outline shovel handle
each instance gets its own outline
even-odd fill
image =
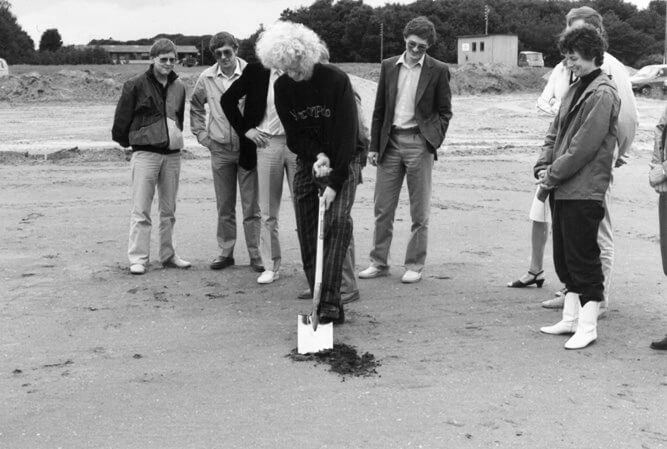
[[[324,197],[320,194],[319,199],[318,220],[316,253],[315,276],[313,292],[313,308],[311,318],[313,329],[316,330],[319,323],[318,311],[321,297],[321,290],[323,266],[323,254],[324,250],[323,246],[324,242],[324,219],[326,206]]]

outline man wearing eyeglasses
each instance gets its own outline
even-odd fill
[[[190,108],[191,130],[201,144],[210,150],[213,178],[217,207],[217,238],[220,254],[210,263],[210,268],[214,270],[223,269],[235,264],[233,255],[237,232],[236,227],[236,205],[237,183],[240,195],[243,215],[243,226],[251,267],[255,271],[264,272],[259,246],[261,217],[258,200],[258,182],[256,166],[256,157],[242,157],[239,137],[221,108],[221,97],[241,75],[247,63],[237,56],[238,43],[234,36],[226,32],[219,32],[210,39],[209,48],[216,58],[217,63],[205,70],[199,77],[192,94]],[[208,103],[208,118],[206,109]]]
[[[405,268],[401,281],[405,283],[414,283],[421,280],[426,257],[433,164],[446,133],[452,115],[451,108],[450,73],[445,64],[427,55],[426,50],[435,43],[436,35],[434,24],[424,17],[418,17],[408,22],[403,32],[406,48],[402,55],[387,59],[382,62],[371,128],[371,144],[368,157],[370,165],[377,166],[377,175],[374,198],[375,225],[373,247],[370,254],[371,265],[359,273],[359,278],[366,279],[387,275],[389,270],[388,258],[393,232],[393,223],[403,179],[407,178],[412,226],[404,262]]]
[[[158,39],[150,49],[151,64],[147,71],[129,80],[124,84],[121,96],[117,105],[112,130],[112,139],[124,147],[132,147],[131,169],[132,177],[132,206],[128,250],[131,273],[137,275],[145,274],[149,261],[151,224],[151,204],[157,187],[159,198],[159,258],[164,267],[189,268],[191,264],[177,256],[173,244],[176,202],[180,171],[180,151],[184,145],[182,135],[186,91],[184,85],[173,71],[177,53],[175,44],[168,39]]]

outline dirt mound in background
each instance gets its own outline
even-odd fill
[[[40,66],[36,66],[34,71],[0,78],[0,102],[67,101],[108,102],[117,102],[124,82],[141,71],[138,67],[135,73],[114,73],[113,66],[95,66],[103,69],[65,69],[54,72],[38,73]],[[453,94],[466,94],[503,93],[522,91],[539,91],[546,82],[542,77],[550,69],[510,67],[498,64],[469,64],[462,66],[450,65],[451,75],[451,86]],[[379,73],[379,64],[340,64],[342,68],[351,75],[365,79],[368,85],[364,87],[374,92]],[[188,97],[191,93],[199,73],[179,72],[179,76],[186,86]]]
[[[61,70],[54,73],[39,73],[35,71],[27,73],[0,78],[0,102],[64,101],[107,102],[116,102],[120,95],[123,83],[135,74],[113,73],[103,71],[85,70]],[[196,81],[197,77],[187,74],[180,78],[185,83],[189,95]]]
[[[542,77],[552,69],[546,68],[533,68],[511,67],[499,64],[467,64],[459,67],[450,67],[452,75],[450,85],[453,94],[475,94],[494,93],[498,94],[521,91],[540,91],[547,82]]]

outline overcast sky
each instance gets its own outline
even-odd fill
[[[312,1],[302,0],[86,0],[10,0],[12,11],[25,31],[31,36],[38,47],[42,32],[50,28],[57,28],[65,45],[87,43],[93,39],[113,38],[119,40],[128,40],[151,37],[159,33],[194,35],[213,34],[219,31],[228,31],[240,38],[246,38],[256,30],[261,23],[267,25],[277,20],[284,9],[311,5]],[[374,7],[384,5],[388,0],[364,0],[364,3]],[[640,8],[645,8],[650,0],[631,0]],[[410,3],[414,0],[391,0],[390,3]]]

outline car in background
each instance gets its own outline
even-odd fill
[[[652,92],[657,91],[662,91],[664,88],[664,84],[667,79],[667,65],[649,65],[643,67],[630,77],[633,91],[645,95],[651,95]]]
[[[193,56],[186,56],[179,61],[180,64],[185,67],[190,67],[197,66],[199,62],[198,59]]]
[[[0,58],[0,77],[9,75],[9,67],[7,63],[4,59]]]
[[[523,51],[519,53],[518,66],[523,67],[544,67],[544,61],[542,52],[530,51]]]

